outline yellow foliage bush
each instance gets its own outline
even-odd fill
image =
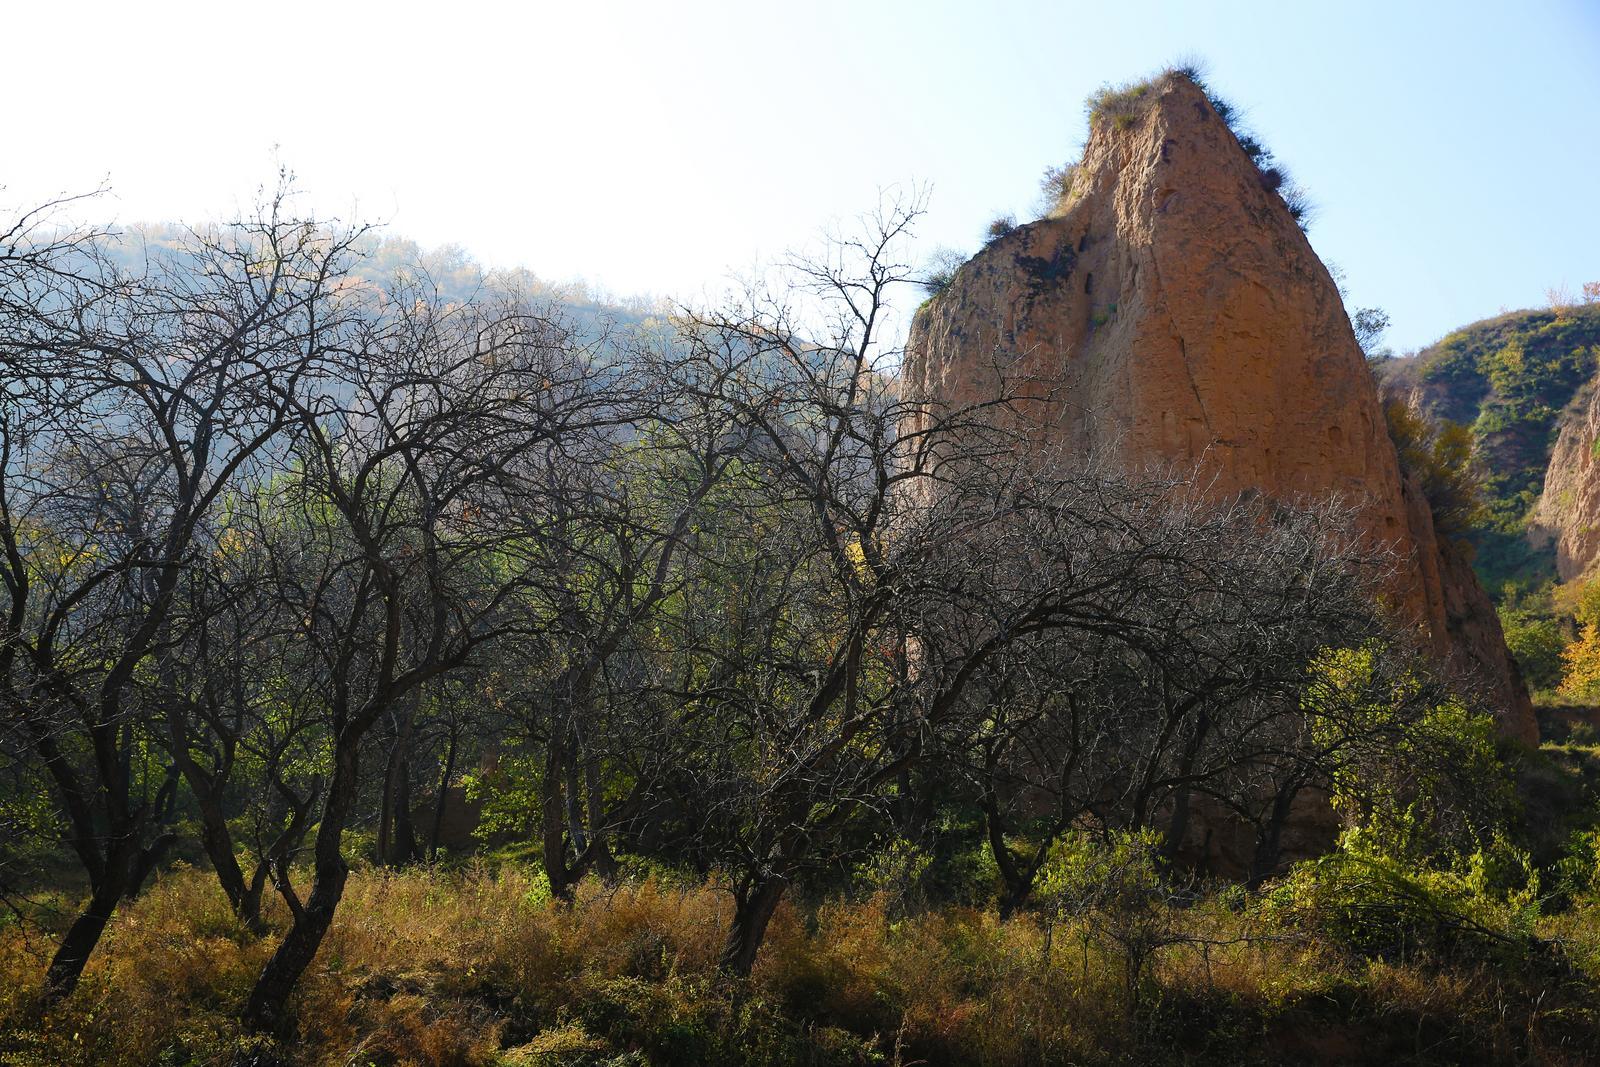
[[[1600,697],[1600,626],[1591,621],[1583,625],[1577,640],[1567,646],[1562,652],[1563,674],[1559,691],[1562,695],[1581,700],[1593,700]]]

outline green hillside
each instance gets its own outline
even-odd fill
[[[1463,327],[1411,358],[1393,360],[1382,367],[1384,383],[1390,395],[1418,396],[1429,415],[1470,426],[1482,467],[1486,522],[1470,536],[1476,549],[1475,566],[1488,589],[1498,592],[1507,581],[1532,586],[1554,576],[1553,559],[1528,547],[1523,536],[1527,517],[1539,497],[1563,411],[1572,403],[1600,364],[1600,303],[1555,309],[1513,311]]]

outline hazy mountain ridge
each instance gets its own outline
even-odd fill
[[[659,327],[675,308],[667,298],[616,295],[582,280],[556,282],[542,277],[526,267],[500,268],[486,266],[463,247],[450,243],[428,248],[409,238],[375,231],[357,240],[351,272],[356,279],[382,287],[405,274],[423,283],[448,302],[464,303],[495,292],[512,292],[538,305],[556,308],[580,335],[616,328]],[[111,229],[115,237],[100,246],[118,268],[137,275],[150,259],[166,257],[180,264],[188,255],[184,241],[197,229],[204,234],[206,229],[173,222],[137,223]]]

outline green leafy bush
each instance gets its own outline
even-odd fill
[[[1102,839],[1077,831],[1056,843],[1036,882],[1035,896],[1059,917],[1074,916],[1085,922],[1079,928],[1087,937],[1096,935],[1121,959],[1129,1013],[1137,1012],[1150,965],[1161,950],[1184,939],[1178,928],[1171,892],[1161,870],[1162,835],[1151,828],[1129,831],[1114,831]]]
[[[1266,903],[1284,917],[1364,957],[1400,961],[1420,953],[1438,959],[1488,959],[1525,950],[1540,914],[1540,880],[1527,854],[1499,836],[1483,848],[1437,858],[1421,865],[1410,855],[1390,851],[1373,835],[1358,827],[1344,834],[1337,852],[1299,865],[1270,892]]]
[[[1567,632],[1560,620],[1532,608],[1501,605],[1499,617],[1507,646],[1517,663],[1529,688],[1535,691],[1551,690],[1561,684],[1563,665],[1562,655],[1567,643]]]
[[[1443,536],[1462,538],[1486,520],[1481,488],[1482,481],[1473,457],[1473,431],[1456,423],[1434,421],[1419,413],[1404,401],[1396,400],[1385,405],[1384,412],[1389,434],[1396,447],[1402,471],[1418,480],[1432,512],[1436,529]]]

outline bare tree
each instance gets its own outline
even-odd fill
[[[889,788],[922,757],[932,730],[955,712],[983,662],[1013,640],[1050,624],[1084,588],[1030,589],[1011,599],[984,587],[973,564],[1027,498],[1015,435],[999,430],[991,409],[1009,405],[1009,394],[970,409],[948,410],[901,394],[891,374],[899,353],[883,347],[893,289],[915,277],[897,253],[921,206],[913,201],[890,204],[867,222],[865,237],[835,242],[823,260],[794,262],[798,292],[818,300],[810,316],[788,299],[753,291],[727,309],[685,319],[681,379],[727,410],[748,437],[737,475],[719,495],[691,590],[673,623],[671,684],[685,704],[679,728],[695,738],[669,782],[687,849],[727,876],[735,910],[722,964],[733,974],[748,973],[773,911],[793,879],[814,866],[838,864],[850,824],[884,806]],[[982,618],[960,643],[934,639],[954,618]]]
[[[1003,912],[1023,904],[1054,843],[1071,827],[1116,831],[1162,830],[1169,861],[1185,847],[1193,802],[1248,820],[1259,828],[1256,867],[1269,872],[1276,863],[1281,832],[1297,797],[1328,778],[1327,752],[1312,742],[1315,708],[1307,704],[1315,662],[1327,650],[1392,636],[1374,601],[1387,570],[1385,558],[1352,538],[1349,509],[1336,504],[1294,507],[1249,497],[1215,502],[1195,493],[1191,479],[1150,480],[1106,497],[1123,528],[1091,550],[1101,562],[1139,570],[1116,580],[1124,596],[1089,626],[1074,626],[998,657],[975,705],[980,719],[956,741],[970,743],[965,764],[985,815],[990,845],[1006,887]]]
[[[311,855],[312,885],[304,900],[288,877],[275,880],[294,920],[251,992],[244,1017],[257,1030],[277,1029],[290,991],[314,955],[333,918],[349,871],[340,846],[360,794],[362,743],[378,722],[502,638],[528,628],[518,603],[537,564],[533,549],[504,517],[518,466],[536,451],[613,417],[593,387],[606,371],[574,350],[555,322],[512,305],[449,306],[409,286],[387,296],[346,333],[341,360],[329,364],[323,390],[300,403],[293,453],[297,473],[272,484],[274,525],[256,535],[274,540],[285,582],[278,594],[303,621],[288,665],[320,712],[328,771]]]
[[[0,661],[5,728],[18,734],[47,770],[68,826],[68,840],[90,878],[90,901],[62,939],[46,979],[49,997],[70,992],[117,904],[138,889],[174,838],[156,825],[173,798],[176,774],[145,765],[158,708],[145,684],[147,669],[177,638],[179,594],[221,501],[237,481],[251,479],[292,423],[289,403],[337,313],[330,292],[349,244],[287,216],[287,190],[281,187],[257,215],[225,236],[196,236],[189,263],[156,262],[141,278],[121,278],[82,242],[49,243],[25,227],[11,231],[5,304],[5,404],[0,526],[8,619]]]
[[[752,292],[728,308],[686,322],[684,381],[697,382],[752,435],[711,531],[725,547],[699,555],[696,599],[721,597],[715,609],[678,617],[672,639],[684,730],[697,739],[671,781],[686,847],[728,878],[735,912],[722,963],[732,974],[748,973],[773,910],[799,875],[843,863],[850,848],[869,845],[910,770],[951,749],[972,752],[1011,908],[1024,899],[1053,838],[1083,816],[1116,830],[1161,826],[1175,852],[1194,796],[1255,799],[1263,754],[1278,752],[1277,726],[1303,721],[1299,698],[1312,657],[1329,643],[1362,639],[1381,625],[1370,598],[1383,569],[1349,537],[1347,510],[1211,499],[1188,478],[1120,475],[1082,457],[1053,456],[1036,445],[1027,404],[1044,383],[1007,379],[987,403],[958,409],[903,394],[888,373],[898,354],[877,351],[893,286],[913,278],[895,251],[917,208],[902,204],[870,220],[866,239],[836,244],[822,261],[797,263],[798,291],[819,297],[822,314],[804,318],[791,299]],[[1034,808],[1051,796],[1046,830],[1026,857],[1012,852],[1009,809]]]

